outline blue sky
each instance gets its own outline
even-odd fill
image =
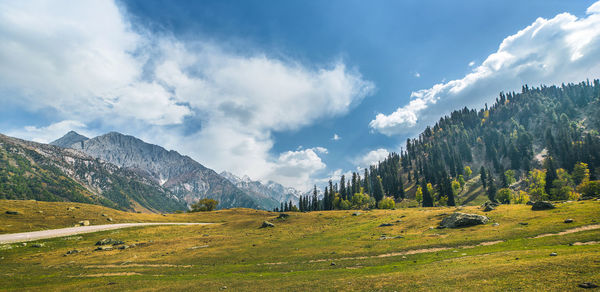
[[[272,179],[302,189],[376,161],[390,151],[398,151],[405,141],[451,110],[466,106],[477,107],[493,100],[500,90],[518,90],[523,82],[536,85],[578,81],[599,77],[600,71],[600,5],[587,1],[260,1],[79,1],[75,4],[67,1],[0,1],[0,103],[0,132],[47,143],[71,129],[92,136],[111,131],[126,133],[183,153],[218,171],[225,170],[263,180]]]

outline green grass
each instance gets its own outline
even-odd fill
[[[558,204],[556,210],[532,211],[525,205],[502,205],[497,210],[485,213],[492,221],[485,225],[459,229],[433,229],[445,215],[454,212],[457,208],[415,208],[365,211],[359,216],[352,216],[353,211],[294,213],[286,220],[275,219],[277,213],[244,209],[235,209],[204,213],[166,215],[126,213],[91,205],[67,203],[49,203],[25,201],[0,201],[0,220],[3,233],[71,226],[74,221],[89,219],[94,224],[106,223],[102,213],[107,213],[118,222],[216,222],[220,224],[205,226],[167,226],[124,229],[39,241],[46,244],[41,248],[25,247],[15,244],[0,246],[0,289],[13,290],[184,290],[218,290],[226,286],[230,290],[268,291],[278,289],[297,291],[314,290],[453,290],[540,290],[561,291],[577,289],[577,284],[583,282],[600,283],[600,245],[569,246],[575,242],[600,241],[600,229],[534,239],[535,235],[556,232],[600,222],[600,202],[590,201]],[[145,245],[125,250],[93,251],[95,242],[108,237]],[[437,251],[403,255],[397,253],[428,248],[443,248]],[[264,219],[273,222],[277,227],[264,229],[258,228]],[[465,207],[460,211],[483,214],[478,207]],[[475,246],[480,243],[499,240],[504,242],[486,246]],[[6,215],[4,210],[19,210],[23,215]],[[379,240],[383,233],[389,237],[401,235],[405,238]],[[64,256],[65,251],[79,249],[81,253]],[[574,224],[561,223],[566,218],[574,218]],[[382,223],[395,223],[389,227],[377,227]],[[559,256],[549,257],[550,252],[557,252]],[[79,206],[68,212],[67,206]],[[518,222],[529,222],[525,227]]]

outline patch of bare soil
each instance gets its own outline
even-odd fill
[[[553,233],[541,234],[531,238],[540,238],[550,236],[557,236],[569,234],[584,231],[591,230],[600,229],[600,224],[595,224],[591,225],[588,225],[570,229],[557,233]]]

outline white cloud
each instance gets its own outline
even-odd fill
[[[335,141],[341,140],[341,138],[336,132],[331,139]]]
[[[415,77],[420,78],[421,76],[422,75],[418,72],[417,71],[414,75]]]
[[[472,67],[476,64],[474,63],[476,62],[473,61],[469,62],[468,66],[471,67]]]
[[[69,131],[73,130],[78,132],[81,134],[88,136],[91,132],[87,129],[86,125],[78,121],[70,120],[65,120],[60,122],[54,123],[48,126],[44,127],[27,126],[22,129],[12,131],[6,133],[6,135],[19,137],[23,139],[29,140],[41,143],[48,143],[53,141],[67,133]]]
[[[371,165],[378,163],[379,161],[383,161],[389,155],[389,151],[385,149],[381,148],[378,149],[370,151],[361,157],[358,158],[354,160],[354,162],[359,169],[367,168]]]
[[[600,74],[600,1],[587,8],[587,16],[579,18],[568,13],[562,13],[550,19],[538,18],[534,23],[513,35],[506,37],[500,45],[497,51],[489,56],[483,63],[461,79],[437,84],[430,88],[413,92],[409,103],[388,115],[379,113],[370,123],[370,128],[386,135],[405,134],[414,134],[426,125],[436,121],[442,115],[463,107],[480,107],[486,102],[493,102],[499,91],[518,91],[524,83],[533,86],[541,84],[558,84],[570,82],[579,82],[588,78],[597,78]]]
[[[305,191],[309,189],[312,178],[312,175],[326,167],[317,153],[327,154],[327,149],[320,147],[319,147],[296,151],[288,151],[280,154],[270,177],[284,185],[291,186],[300,190]]]
[[[374,90],[374,84],[363,79],[359,72],[338,61],[327,64],[302,64],[289,59],[275,58],[260,53],[243,55],[226,50],[226,46],[199,40],[181,41],[173,37],[133,30],[127,15],[114,1],[1,1],[0,9],[0,103],[15,103],[32,112],[54,111],[60,119],[78,121],[83,125],[91,123],[130,134],[181,152],[218,171],[228,170],[240,176],[246,174],[258,179],[287,178],[275,173],[276,169],[290,170],[295,161],[298,178],[294,182],[307,182],[306,178],[325,166],[316,153],[325,154],[323,149],[308,149],[303,152],[305,161],[286,152],[278,156],[271,153],[273,145],[272,131],[284,131],[309,125],[320,119],[343,115]],[[59,138],[60,134],[50,137],[37,128],[15,131],[43,141]],[[183,131],[191,126],[187,119],[194,120],[194,132]],[[14,100],[15,92],[21,98]]]

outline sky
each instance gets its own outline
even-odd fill
[[[499,92],[518,91],[524,83],[534,87],[600,78],[600,2],[551,0],[529,1],[365,1],[339,0],[321,1],[273,0],[245,1],[210,0],[202,1],[60,1],[0,1],[0,133],[43,143],[51,142],[72,129],[91,138],[115,130],[182,153],[219,172],[225,171],[263,181],[271,180],[303,190],[384,159],[391,152],[399,152],[407,139],[414,137],[442,116],[462,107],[479,108],[494,101]]]

